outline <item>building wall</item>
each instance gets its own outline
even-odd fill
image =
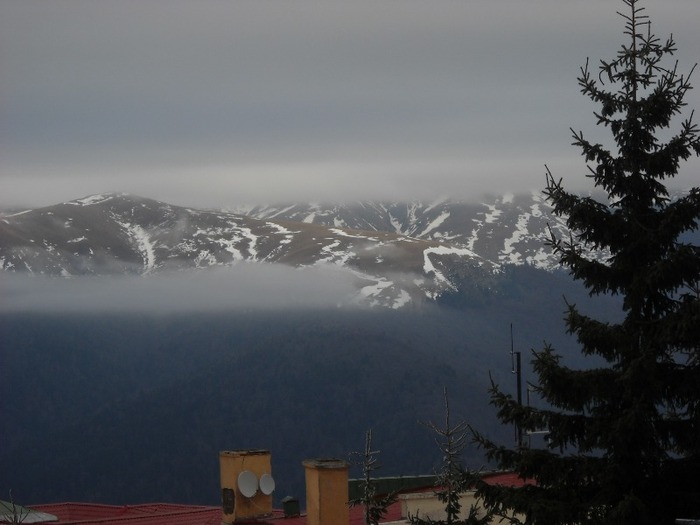
[[[401,504],[401,514],[402,518],[407,519],[410,517],[418,517],[435,521],[446,520],[445,503],[440,501],[434,492],[425,492],[405,494],[399,496]],[[460,495],[461,512],[460,519],[466,518],[472,505],[478,509],[478,518],[485,516],[481,502],[475,495],[474,491],[469,491]],[[489,522],[494,524],[501,523],[500,518],[494,518]]]

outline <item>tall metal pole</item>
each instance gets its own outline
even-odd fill
[[[522,390],[521,386],[522,380],[521,357],[521,352],[516,352],[516,367],[517,389],[517,401],[519,406],[522,407]],[[518,447],[523,446],[522,431],[521,427],[518,424],[517,429],[517,443]]]
[[[516,397],[518,405],[522,408],[522,379],[521,356],[521,352],[514,352],[513,333],[512,322],[510,326],[511,336],[511,346],[512,368],[512,373],[516,374]],[[522,433],[521,427],[516,423],[515,427],[516,435],[516,445],[519,447],[523,446]]]

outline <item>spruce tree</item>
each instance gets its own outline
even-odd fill
[[[363,506],[364,525],[378,525],[381,519],[387,514],[389,506],[397,501],[398,496],[394,491],[383,495],[377,494],[377,483],[373,476],[381,466],[378,459],[379,451],[372,449],[372,429],[366,431],[364,452],[351,454],[361,458],[360,464],[362,469],[362,480],[359,486],[361,492],[359,497],[350,501],[349,504],[351,507],[359,505]]]
[[[611,62],[601,61],[596,75],[585,64],[578,79],[583,94],[597,105],[596,119],[612,136],[610,147],[594,142],[572,129],[574,145],[581,149],[594,185],[604,197],[581,196],[568,192],[548,169],[545,193],[556,215],[565,218],[573,236],[549,241],[564,268],[586,286],[591,295],[608,294],[621,296],[623,309],[619,320],[598,319],[567,303],[564,323],[592,364],[584,369],[569,368],[551,345],[533,353],[532,366],[544,408],[524,407],[493,384],[491,398],[503,423],[514,424],[524,431],[548,430],[549,443],[538,448],[500,446],[474,430],[474,440],[501,468],[513,470],[534,483],[522,488],[479,486],[479,493],[494,512],[516,511],[526,524],[671,524],[678,518],[700,518],[700,248],[696,242],[700,217],[700,191],[697,187],[672,197],[665,183],[678,174],[681,162],[700,153],[700,140],[692,113],[677,125],[691,76],[679,74],[676,62],[667,63],[676,50],[672,36],[663,42],[652,35],[649,20],[636,0],[623,0],[626,42]]]

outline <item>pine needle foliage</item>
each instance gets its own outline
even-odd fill
[[[448,397],[445,389],[444,393],[445,413],[444,426],[440,427],[432,422],[427,426],[436,433],[436,443],[442,455],[442,465],[437,478],[437,484],[439,488],[436,494],[438,498],[445,505],[446,525],[458,524],[461,511],[460,496],[466,489],[464,470],[461,463],[461,454],[467,443],[467,427],[464,421],[454,424],[451,420]]]
[[[520,488],[479,485],[479,492],[493,512],[515,511],[525,524],[672,524],[678,518],[700,518],[700,247],[689,240],[700,222],[700,190],[696,187],[673,199],[665,183],[677,174],[682,161],[700,153],[700,136],[692,115],[672,126],[684,109],[692,68],[687,75],[679,74],[677,63],[666,64],[677,49],[672,37],[663,42],[652,34],[650,22],[638,0],[624,0],[625,43],[612,61],[601,61],[596,75],[585,64],[578,79],[582,93],[598,106],[597,123],[609,131],[613,140],[610,147],[589,140],[582,132],[572,130],[574,145],[582,151],[594,186],[605,195],[600,199],[572,194],[547,170],[546,198],[575,234],[565,240],[551,236],[549,243],[573,278],[582,281],[591,295],[608,294],[622,297],[622,314],[620,322],[597,319],[580,311],[575,304],[566,304],[565,323],[586,356],[593,358],[590,369],[573,369],[565,366],[560,355],[550,345],[532,355],[537,389],[547,408],[523,407],[492,383],[491,399],[503,424],[516,424],[523,432],[547,430],[549,442],[539,448],[502,446],[473,430],[474,441],[500,466],[536,483]]]
[[[389,506],[396,502],[398,498],[397,494],[393,492],[386,494],[378,494],[376,481],[374,477],[375,472],[381,468],[378,457],[380,452],[379,450],[373,450],[372,443],[372,428],[366,432],[365,439],[365,447],[363,453],[354,453],[355,456],[359,456],[361,460],[360,464],[362,468],[362,481],[360,485],[361,493],[360,497],[349,502],[350,507],[360,505],[363,507],[364,525],[378,525],[381,519],[387,514]]]
[[[461,455],[468,442],[468,424],[463,420],[455,424],[451,418],[449,400],[446,388],[443,393],[445,411],[444,424],[441,426],[432,422],[425,423],[426,427],[435,433],[435,442],[441,454],[442,459],[440,469],[437,476],[435,494],[440,502],[444,504],[444,519],[434,520],[429,517],[409,516],[409,524],[414,525],[485,525],[491,522],[492,515],[473,505],[465,512],[462,508],[461,496],[467,491],[472,489],[477,479],[481,479],[479,474],[464,469],[461,462]]]

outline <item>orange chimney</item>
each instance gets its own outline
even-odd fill
[[[314,459],[302,461],[305,468],[307,525],[349,525],[348,462],[337,459]]]
[[[271,453],[266,450],[237,450],[219,452],[220,474],[222,496],[223,524],[229,524],[248,519],[268,516],[272,514],[272,493],[274,489],[274,481],[271,476]]]

